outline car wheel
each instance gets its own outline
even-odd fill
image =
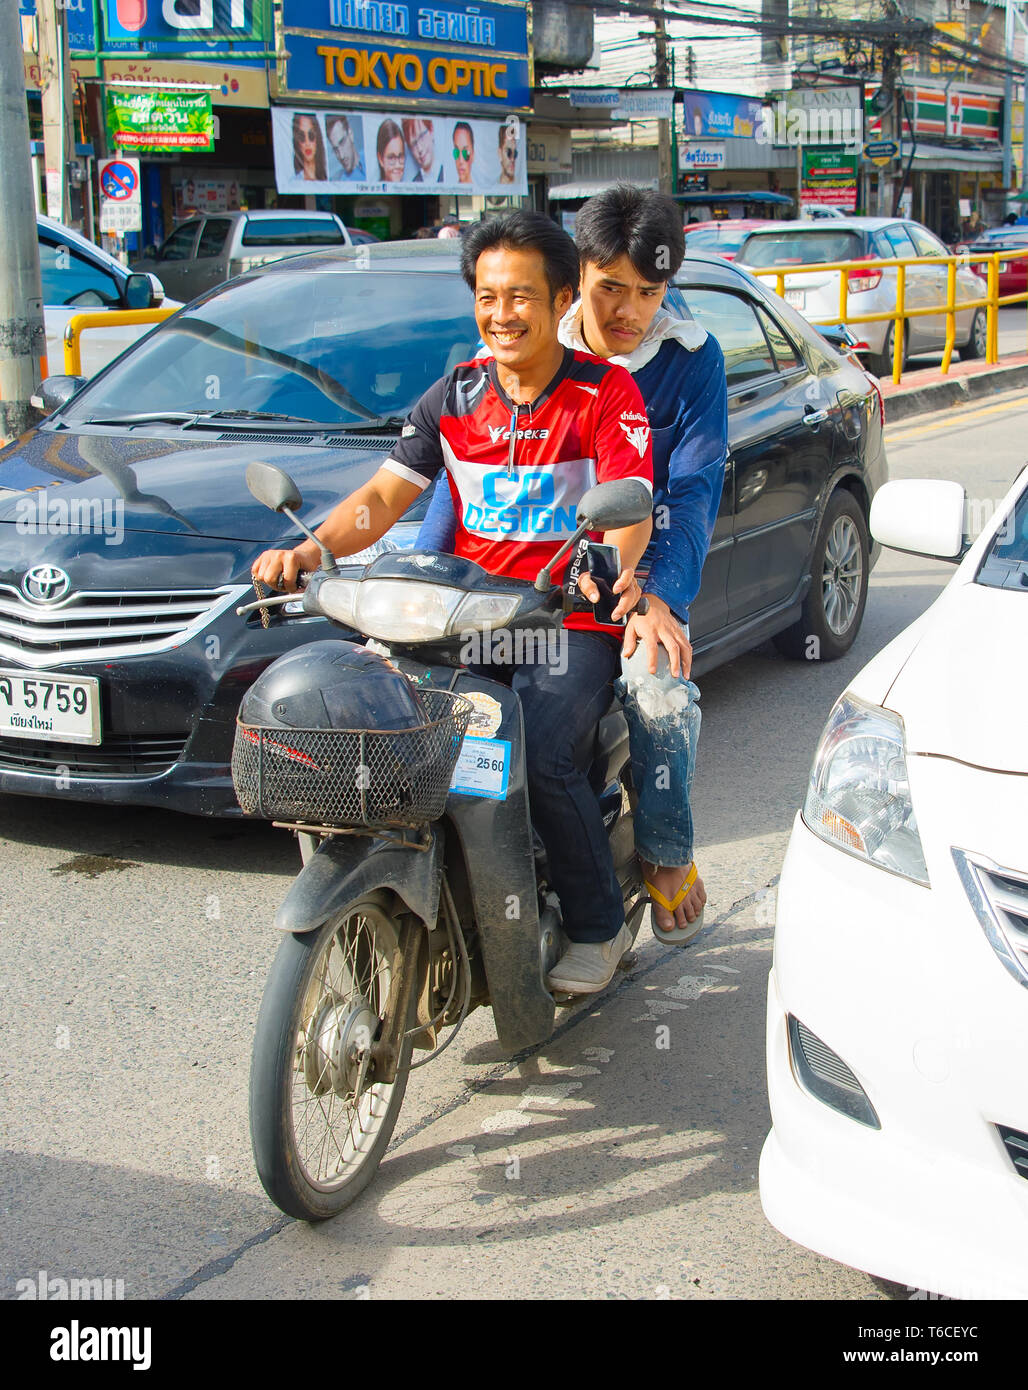
[[[979,309],[975,314],[971,328],[971,332],[967,343],[959,349],[959,355],[962,360],[971,360],[983,358],[986,354],[987,338],[987,320],[985,310]]]
[[[889,324],[882,352],[878,354],[872,353],[868,354],[868,366],[872,373],[881,378],[891,378],[893,371],[894,337],[895,333],[895,320]],[[908,339],[908,332],[904,326],[904,336],[901,367],[905,367],[907,359]]]
[[[869,536],[866,518],[859,502],[850,492],[840,489],[833,494],[825,511],[814,547],[811,568],[811,584],[799,621],[773,638],[780,651],[790,658],[821,661],[838,659],[850,649],[859,631],[865,607],[869,578]]]

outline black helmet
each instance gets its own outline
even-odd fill
[[[428,757],[421,731],[431,721],[419,692],[387,658],[345,640],[324,640],[290,651],[270,665],[245,695],[239,711],[231,773],[243,812],[274,819],[344,825],[420,823],[415,811],[421,787],[439,757]]]
[[[240,707],[239,720],[243,724],[267,727],[279,726],[297,729],[350,729],[387,730],[416,728],[428,722],[422,701],[409,680],[385,657],[346,640],[323,640],[290,651],[271,664],[247,692]]]

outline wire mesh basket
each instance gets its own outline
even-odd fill
[[[456,762],[474,707],[467,698],[447,691],[420,688],[418,694],[427,714],[427,723],[409,729],[385,730],[297,729],[237,723],[232,759],[232,775],[237,798],[244,813],[269,819],[359,828],[418,828],[441,816]]]

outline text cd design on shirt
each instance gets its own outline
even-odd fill
[[[492,468],[458,458],[444,441],[445,463],[458,492],[460,521],[468,532],[483,536],[502,536],[524,541],[563,541],[577,529],[577,505],[584,492],[595,484],[596,464],[591,457],[516,468],[509,474],[505,468]]]

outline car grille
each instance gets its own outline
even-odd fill
[[[249,585],[209,589],[117,591],[78,591],[56,604],[46,606],[28,601],[12,586],[0,585],[0,656],[32,669],[164,651],[181,645],[249,591]]]
[[[996,1127],[1018,1174],[1023,1178],[1028,1179],[1028,1134],[998,1124]]]
[[[988,858],[953,848],[951,852],[963,885],[987,938],[1007,970],[1019,983],[1028,988],[1028,873],[999,866]]]
[[[96,776],[155,776],[168,770],[181,759],[189,736],[187,732],[144,738],[126,735],[106,735],[101,745],[96,747],[40,742],[20,739],[0,738],[0,770],[75,777]]]

